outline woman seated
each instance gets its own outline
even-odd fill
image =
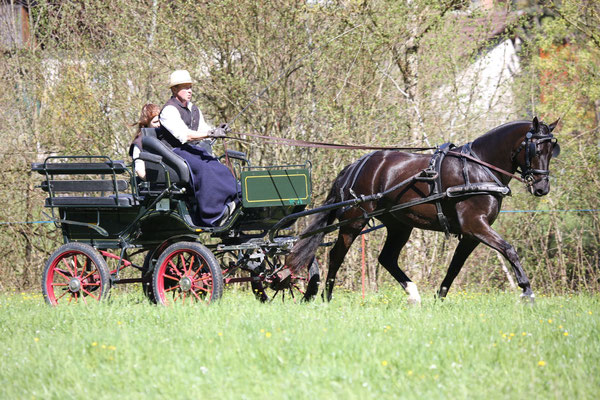
[[[129,149],[129,154],[134,161],[135,173],[140,179],[145,180],[146,178],[146,173],[144,161],[138,159],[139,156],[142,150],[142,145],[141,128],[158,128],[160,125],[159,118],[160,108],[157,104],[148,103],[143,106],[141,112],[138,122],[133,124],[133,126],[137,126],[137,130]]]

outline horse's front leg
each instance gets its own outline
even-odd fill
[[[494,230],[486,222],[481,222],[478,230],[470,232],[475,237],[485,244],[501,253],[510,263],[513,268],[517,279],[518,285],[522,290],[521,299],[533,302],[535,296],[530,286],[530,282],[526,274],[523,269],[518,256],[513,246],[506,241]]]
[[[465,235],[460,241],[456,249],[446,275],[442,282],[438,293],[438,297],[443,300],[446,296],[454,280],[462,268],[466,260],[480,242],[476,239]]]

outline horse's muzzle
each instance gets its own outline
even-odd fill
[[[540,197],[548,194],[550,190],[550,186],[548,176],[545,176],[541,179],[537,180],[529,185],[528,186],[530,193],[537,197]]]

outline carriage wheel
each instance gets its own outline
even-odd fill
[[[157,302],[154,292],[153,278],[153,274],[147,272],[154,269],[157,262],[157,258],[160,254],[156,254],[153,250],[149,250],[144,259],[143,268],[141,272],[142,284],[142,289],[144,294],[150,302],[155,303]]]
[[[85,303],[89,301],[99,301],[107,297],[110,287],[110,274],[106,262],[101,256],[96,249],[87,244],[72,242],[62,246],[53,253],[46,264],[43,276],[42,289],[45,300],[49,305],[56,305],[81,301]]]
[[[256,297],[262,302],[273,301],[279,298],[282,302],[289,301],[308,301],[312,300],[318,291],[320,279],[319,269],[319,265],[315,257],[306,273],[302,273],[292,274],[290,270],[286,268],[283,269],[271,279],[263,284],[262,282],[252,282],[252,289]]]
[[[223,291],[223,277],[221,269],[216,259],[210,250],[198,243],[188,242],[179,242],[170,246],[162,253],[157,262],[153,275],[153,287],[154,295],[158,304],[165,305],[176,302],[210,302],[221,298]]]

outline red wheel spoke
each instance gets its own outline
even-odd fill
[[[51,286],[68,286],[68,283],[51,283]]]
[[[179,279],[171,276],[165,273],[166,274],[163,274],[164,277],[175,281],[179,282]]]
[[[77,269],[77,254],[74,254],[73,257],[73,264],[74,272],[74,276],[78,276]]]
[[[63,277],[68,281],[70,281],[71,277],[66,276],[62,271],[63,270],[57,269],[55,269],[56,272]]]
[[[181,292],[175,292],[174,297],[173,295],[173,300],[174,302],[178,300],[177,299],[181,297]]]
[[[85,264],[82,268],[81,275],[83,277],[83,276],[88,269],[91,260],[90,258],[86,258]],[[84,278],[82,278],[82,279],[86,279]]]
[[[198,290],[203,291],[207,293],[210,292],[209,290],[201,286],[197,286],[195,285],[192,287]]]
[[[168,262],[172,267],[178,276],[182,277],[182,275],[179,270],[177,266],[173,263],[172,259],[171,259],[169,260],[168,261]]]
[[[184,275],[188,273],[186,263],[183,252],[182,254],[181,252],[180,255],[181,265],[183,269],[183,273]]]
[[[200,279],[193,280],[193,284],[194,283],[202,281],[206,281],[213,278],[211,276],[210,274],[206,274],[206,276],[200,277],[198,278]]]
[[[194,279],[204,268],[204,264],[200,262],[199,263],[199,267],[195,272],[194,276],[191,278]]]
[[[71,292],[67,291],[69,290],[65,290],[63,294],[56,299],[57,301],[63,297],[67,294]]]
[[[194,272],[193,271],[193,267],[195,258],[194,254],[192,254],[189,262],[189,269],[188,273]]]
[[[84,283],[81,285],[86,287],[89,286],[101,286],[101,283],[100,282],[96,282],[94,283]]]
[[[63,258],[61,259],[67,268],[68,272],[73,276],[75,276],[75,274],[73,274],[73,272],[72,268],[68,263],[66,259],[67,258]]]
[[[88,295],[89,296],[90,296],[99,301],[99,297],[94,296],[93,294],[82,288],[82,291]],[[83,299],[83,296],[82,297]]]
[[[165,293],[176,289],[180,288],[180,285],[175,285],[177,286],[174,286],[170,288],[165,290]]]
[[[85,305],[87,305],[87,300],[86,300],[84,295],[81,295],[81,299],[82,299]]]
[[[298,290],[303,296],[305,294],[303,290],[298,286],[296,284],[292,284],[294,289],[295,287],[297,291]]]
[[[95,273],[99,271],[96,269],[95,269],[92,271],[87,275],[81,279],[82,281],[85,280]]]

